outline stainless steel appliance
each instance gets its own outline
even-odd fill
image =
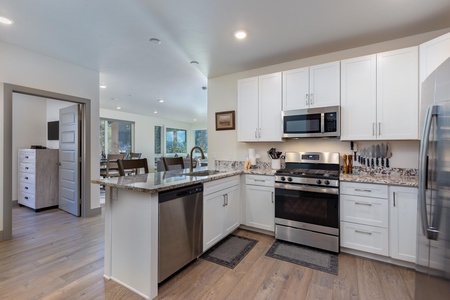
[[[415,300],[430,299],[450,299],[450,59],[445,62],[427,78],[422,85],[422,100],[437,104],[428,108],[424,124],[419,157],[419,197],[418,201],[419,221],[417,240],[416,275]]]
[[[190,262],[202,254],[203,246],[203,184],[197,184],[190,186],[176,189],[159,193],[159,227],[158,268],[158,282],[161,282]]]
[[[282,113],[283,127],[283,132],[282,137],[285,138],[321,137],[340,137],[340,106],[331,106],[333,107],[314,108],[308,109],[284,111]]]
[[[287,152],[285,156],[286,168],[278,170],[275,175],[275,238],[339,253],[339,186],[340,158],[339,153],[321,152]]]

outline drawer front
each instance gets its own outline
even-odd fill
[[[34,163],[36,160],[35,154],[36,152],[32,150],[20,150],[19,153],[19,158],[18,156],[19,162],[23,162]]]
[[[19,165],[18,172],[21,172],[33,174],[35,173],[35,164],[33,163],[26,163],[21,162]]]
[[[245,176],[246,184],[252,185],[265,186],[270,187],[274,187],[274,180],[275,180],[274,176],[254,175],[247,175]]]
[[[31,183],[24,182],[20,182],[19,185],[19,192],[27,193],[30,194],[35,195],[35,185]]]
[[[344,221],[373,226],[388,228],[389,210],[389,205],[387,199],[376,198],[345,195],[340,195],[340,211],[341,221]]]
[[[19,192],[18,195],[18,203],[29,207],[35,209],[36,209],[35,199],[35,195],[27,193],[21,192]]]
[[[228,177],[221,179],[210,181],[204,183],[204,193],[202,194],[206,195],[220,191],[226,189],[230,187],[235,186],[240,184],[240,175],[236,175],[234,176]]]
[[[385,256],[389,255],[388,238],[388,229],[352,223],[345,222],[341,222],[340,227],[341,225],[340,231],[341,235],[340,240],[341,247],[344,247],[354,249]]]
[[[18,175],[19,182],[26,182],[31,184],[35,184],[35,174],[23,172],[19,172]]]
[[[340,182],[340,194],[359,196],[373,197],[378,198],[383,198],[388,199],[388,185],[370,184],[362,183],[344,182]]]

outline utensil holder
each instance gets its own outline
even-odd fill
[[[281,168],[281,160],[279,159],[272,159],[271,162],[271,168],[275,170],[277,170]]]

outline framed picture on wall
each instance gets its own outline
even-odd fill
[[[235,128],[235,111],[227,111],[223,112],[216,112],[216,130],[234,130]]]

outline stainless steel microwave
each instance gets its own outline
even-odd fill
[[[316,108],[297,110],[282,111],[283,131],[282,138],[292,138],[315,137],[340,137],[340,106],[333,106],[331,107]]]

